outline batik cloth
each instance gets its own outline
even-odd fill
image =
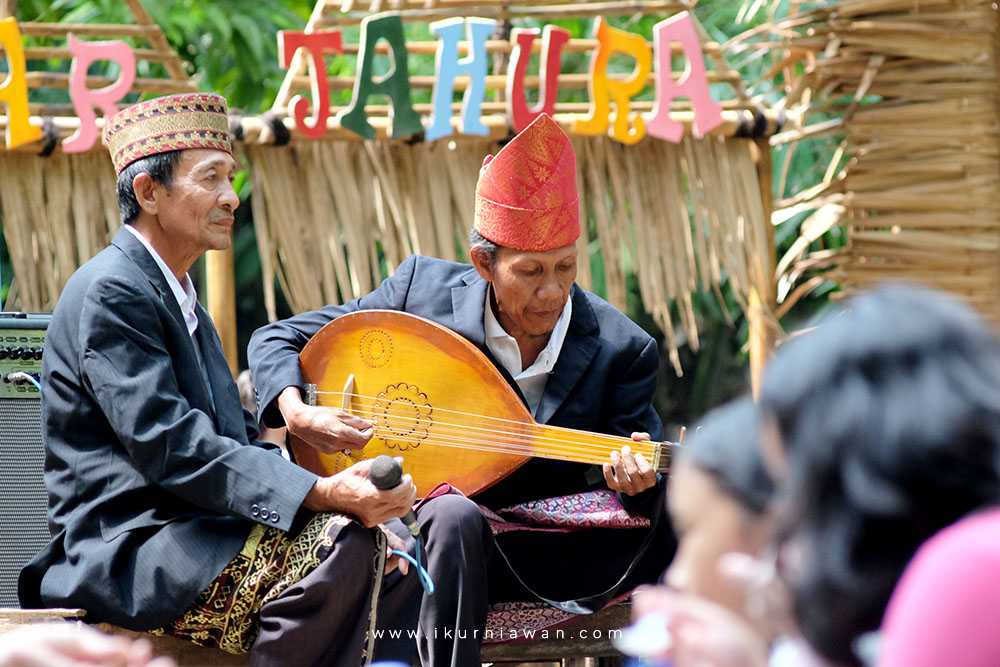
[[[151,631],[155,635],[171,635],[198,644],[237,654],[248,652],[256,639],[261,607],[312,572],[331,552],[340,530],[351,522],[350,518],[336,513],[319,513],[314,515],[297,534],[291,535],[275,528],[255,524],[242,550],[198,597],[195,602],[183,615],[167,626]]]

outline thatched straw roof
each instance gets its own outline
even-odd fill
[[[813,121],[804,129],[773,138],[775,142],[793,141],[832,132],[844,138],[826,181],[779,204],[789,212],[794,206],[816,208],[800,242],[782,265],[791,279],[823,267],[849,292],[887,280],[911,280],[959,294],[993,320],[1000,322],[1000,214],[1000,128],[998,124],[997,65],[998,13],[992,0],[842,0],[822,9],[792,14],[773,23],[770,38],[777,71],[785,72],[789,107],[802,109]],[[836,223],[847,229],[849,244],[841,253],[805,254],[808,242]],[[785,291],[792,289],[795,280],[786,280]],[[788,298],[803,292],[802,286]]]

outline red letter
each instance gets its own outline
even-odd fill
[[[290,102],[297,128],[309,138],[321,138],[326,133],[326,122],[329,115],[329,89],[324,58],[325,52],[342,53],[342,42],[340,30],[309,33],[279,30],[278,37],[279,57],[282,67],[290,67],[293,54],[300,48],[307,49],[310,58],[309,65],[312,92],[313,112],[309,122],[305,121],[308,115],[309,101],[297,94]]]
[[[506,91],[508,119],[515,131],[520,132],[542,113],[553,115],[557,101],[559,76],[562,50],[571,37],[567,30],[551,25],[546,25],[543,32],[539,79],[539,101],[534,107],[528,108],[524,87],[524,79],[531,55],[533,43],[538,33],[536,29],[514,29],[511,34],[515,44],[508,67],[507,87]]]

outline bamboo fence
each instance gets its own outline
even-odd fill
[[[796,12],[773,23],[772,41],[777,71],[785,72],[789,106],[822,121],[771,139],[775,142],[797,141],[829,133],[842,135],[842,145],[823,183],[780,203],[777,216],[814,208],[796,245],[779,266],[788,306],[817,283],[817,268],[842,285],[846,294],[890,280],[912,281],[958,294],[992,320],[1000,324],[1000,216],[1000,192],[997,59],[998,15],[992,0],[842,0],[822,9]],[[807,252],[810,243],[835,224],[847,230],[848,244],[842,252]],[[795,286],[807,274],[814,278]]]

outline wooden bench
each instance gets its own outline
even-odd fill
[[[541,639],[484,645],[482,655],[484,663],[512,665],[562,665],[566,667],[616,667],[622,663],[611,643],[612,631],[622,627],[628,623],[628,605],[616,605],[597,614],[581,617],[579,621],[561,628],[561,634],[554,630],[549,631],[549,639]],[[96,628],[111,634],[136,638],[142,637],[152,642],[155,654],[172,657],[179,667],[228,666],[247,665],[246,655],[232,655],[219,650],[202,647],[174,637],[158,637],[106,624],[95,624]],[[28,610],[0,608],[0,635],[20,626],[50,622],[82,622],[86,611],[79,609],[58,609]]]

